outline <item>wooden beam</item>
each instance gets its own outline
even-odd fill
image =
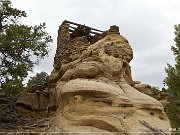
[[[94,28],[92,28],[88,26],[83,25],[76,23],[68,21],[64,21],[67,23],[68,23],[79,26],[83,26],[92,30],[100,32],[105,32]],[[71,27],[72,27],[72,26],[71,25]]]
[[[91,35],[92,34],[100,35],[101,33],[90,31]]]
[[[94,32],[95,31],[90,31],[89,33],[97,35],[100,35],[102,33]],[[69,29],[69,32],[74,32],[76,28],[71,26],[72,27],[69,27],[73,29]]]
[[[75,29],[76,29],[76,27],[70,26],[69,25],[70,28]]]

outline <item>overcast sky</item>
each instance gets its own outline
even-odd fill
[[[41,62],[40,65],[35,67],[34,75],[37,72],[45,71],[49,74],[53,68],[53,59],[55,54],[57,33],[59,25],[61,24],[63,20],[67,20],[83,24],[102,30],[107,30],[112,25],[117,25],[120,27],[120,31],[121,35],[125,36],[128,40],[133,49],[134,54],[134,58],[130,63],[132,70],[132,74],[133,80],[138,80],[143,83],[147,83],[153,86],[163,87],[163,80],[166,75],[164,68],[166,67],[166,63],[174,64],[174,58],[173,54],[171,50],[171,46],[175,44],[173,40],[174,36],[174,25],[180,23],[180,0],[25,0],[12,0],[13,6],[27,12],[28,17],[22,20],[25,23],[31,25],[35,25],[46,21],[47,27],[47,31],[52,37],[54,41],[51,45],[51,49],[50,56]]]

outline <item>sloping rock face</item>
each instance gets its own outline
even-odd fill
[[[113,30],[111,29],[104,34],[98,41],[92,44],[88,41],[86,36],[76,37],[72,39],[68,30],[69,23],[64,23],[60,26],[58,38],[58,45],[55,57],[54,68],[50,76],[50,82],[56,84],[57,99],[59,100],[55,118],[50,123],[51,127],[48,131],[61,131],[79,134],[85,133],[94,134],[102,133],[115,134],[141,134],[155,131],[156,132],[167,132],[170,127],[169,120],[164,112],[162,104],[154,98],[140,92],[131,86],[135,85],[131,76],[131,69],[129,64],[133,57],[133,51],[127,40],[119,34],[117,27]],[[142,124],[142,120],[146,122],[146,124]],[[156,127],[153,129],[149,127]]]
[[[25,93],[27,99],[31,99],[30,101],[26,101],[24,96],[21,96],[18,101],[18,105],[28,106],[32,110],[36,110],[40,109],[43,110],[47,108],[50,109],[56,107],[54,116],[50,122],[48,131],[53,132],[64,132],[68,134],[102,134],[145,134],[155,132],[161,134],[168,131],[170,127],[169,121],[160,102],[153,98],[141,92],[141,90],[145,86],[138,85],[132,80],[130,62],[133,58],[133,52],[131,47],[127,40],[119,32],[119,28],[115,25],[110,27],[108,31],[103,32],[86,26],[64,21],[60,27],[58,33],[56,54],[54,60],[54,68],[49,78],[48,91],[48,99],[44,94],[44,96],[39,92],[40,96],[33,96],[34,93]],[[69,25],[73,24],[79,26],[76,28]],[[43,93],[47,90],[42,90]],[[94,32],[91,30],[97,30]]]

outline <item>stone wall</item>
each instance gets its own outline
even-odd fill
[[[60,25],[58,32],[57,43],[57,47],[56,54],[54,60],[54,68],[58,70],[61,67],[62,63],[67,63],[72,61],[76,59],[82,51],[86,49],[90,44],[90,43],[85,36],[81,37],[76,37],[72,39],[70,36],[69,29],[69,24],[63,22],[62,25]]]
[[[92,35],[92,34],[89,33],[90,37],[87,37],[87,35],[81,36],[74,36],[72,38],[72,33],[70,33],[70,25],[68,22],[69,21],[64,21],[59,27],[57,41],[57,48],[56,53],[54,59],[54,68],[57,70],[59,70],[62,64],[63,63],[67,63],[72,61],[76,59],[78,59],[78,57],[81,53],[83,51],[87,49],[87,47],[94,43],[103,38],[109,34],[120,34],[119,31],[119,27],[114,25],[110,27],[110,29],[101,33]],[[84,25],[84,27],[91,29],[90,27]],[[80,33],[80,35],[84,34],[82,33]]]
[[[78,59],[87,48],[91,45],[102,39],[107,36],[115,34],[116,35],[120,35],[119,28],[119,27],[115,25],[111,26],[109,30],[103,31],[83,25],[71,22],[65,20],[59,27],[57,41],[57,48],[56,53],[54,59],[54,68],[50,76],[49,81],[50,82],[55,82],[62,77],[62,70],[60,70],[62,65],[65,64],[69,63]],[[117,58],[117,57],[123,59],[128,62],[130,62],[133,56],[132,55],[132,50],[128,43],[127,39],[125,39],[122,35],[121,37],[123,42],[120,41],[116,43],[116,41],[111,42],[107,42],[111,44],[109,45],[104,47],[105,51],[107,54]],[[130,69],[128,65],[126,72],[127,72],[124,76],[124,77],[131,85],[132,81]],[[81,28],[72,26],[74,24],[81,27]],[[122,44],[117,46],[119,46],[117,49],[115,44]],[[89,33],[85,30],[89,28]]]

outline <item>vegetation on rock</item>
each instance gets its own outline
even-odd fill
[[[37,63],[46,56],[48,55],[49,49],[49,43],[52,42],[51,36],[45,31],[46,26],[45,23],[33,26],[29,26],[21,23],[19,18],[26,17],[26,12],[12,7],[13,6],[9,3],[1,2],[0,15],[0,84],[1,90],[2,90],[8,94],[12,95],[13,94],[17,94],[21,91],[24,90],[23,80],[28,76],[28,71],[31,71],[35,64],[39,64]]]
[[[27,89],[32,89],[32,87],[40,85],[43,86],[45,85],[45,87],[48,81],[49,75],[45,72],[40,72],[42,73],[37,73],[34,77],[30,77],[30,78],[27,84]]]
[[[151,90],[152,96],[153,96],[157,95],[160,91],[161,90],[157,87],[152,87]]]
[[[175,36],[174,40],[176,44],[171,48],[175,56],[175,65],[173,66],[169,64],[167,68],[165,68],[166,74],[167,72],[167,77],[165,78],[164,83],[168,86],[169,90],[169,99],[170,103],[167,107],[167,115],[168,115],[171,122],[171,126],[175,128],[179,128],[180,126],[180,92],[180,24],[176,25],[175,26],[175,33],[174,31]]]

